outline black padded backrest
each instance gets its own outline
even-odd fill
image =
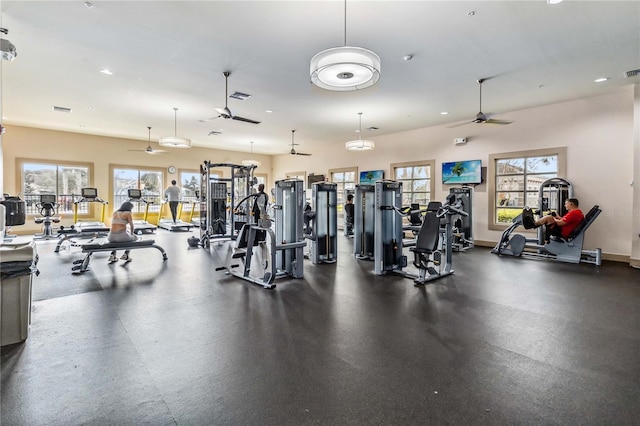
[[[437,201],[432,201],[428,203],[427,210],[429,212],[436,212],[442,207],[442,203]]]
[[[424,220],[417,237],[416,242],[416,249],[425,250],[431,252],[436,251],[439,239],[439,228],[440,220],[434,212],[430,212],[425,215]]]
[[[594,205],[585,216],[583,220],[570,234],[567,239],[572,240],[580,234],[586,231],[586,230],[595,220],[601,212],[598,205]]]

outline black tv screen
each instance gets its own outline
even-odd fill
[[[482,164],[481,160],[466,160],[468,161],[445,162],[442,163],[442,184],[478,184],[482,183],[482,177],[481,172]]]
[[[97,198],[97,188],[82,188],[81,193],[82,191],[82,197],[85,198]]]

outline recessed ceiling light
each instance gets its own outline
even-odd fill
[[[268,109],[264,112],[269,113],[273,113],[274,111],[270,109]]]
[[[89,9],[94,8],[94,5],[91,3],[87,1],[88,2],[84,2],[84,5]]]
[[[446,111],[443,111],[439,113],[442,115],[446,115],[450,114]]]
[[[599,83],[604,82],[610,79],[607,77],[600,77],[602,78],[598,78],[594,80],[594,82]]]
[[[105,69],[101,69],[100,72],[106,75],[113,75],[113,71],[112,73],[109,69],[103,68]]]
[[[467,11],[467,16],[473,16],[475,15],[475,11],[469,11],[468,13]]]
[[[408,54],[410,55],[405,55],[403,58],[404,61],[408,61],[412,60],[413,56],[414,55]]]
[[[547,0],[547,3],[551,5],[553,5],[561,3],[564,0]]]

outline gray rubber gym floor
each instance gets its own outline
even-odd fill
[[[605,262],[601,268],[495,256],[482,247],[454,255],[455,274],[421,288],[399,275],[374,276],[372,262],[354,260],[351,241],[340,235],[338,263],[315,266],[306,260],[303,280],[281,279],[271,291],[215,271],[217,257],[204,249],[189,249],[185,240],[192,234],[157,230],[156,241],[166,249],[169,259],[165,264],[155,249],[134,250],[132,263],[107,265],[108,253],[94,254],[90,271],[78,277],[71,274],[72,261],[82,257],[77,248],[54,254],[55,241],[38,243],[40,276],[34,278],[32,322],[28,341],[1,348],[1,423],[5,425],[142,424],[216,425],[389,424],[639,424],[640,413],[640,271],[620,263]]]

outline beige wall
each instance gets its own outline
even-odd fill
[[[633,156],[633,161],[634,165],[633,172],[633,195],[632,226],[630,234],[632,238],[631,265],[636,267],[640,267],[640,84],[636,84],[634,93],[633,132],[633,145],[634,149]]]
[[[3,168],[3,192],[14,195],[20,192],[20,177],[16,165],[16,158],[29,158],[56,161],[76,161],[93,163],[94,168],[92,185],[98,188],[99,196],[106,200],[111,200],[111,178],[109,171],[109,164],[140,166],[160,167],[165,170],[164,181],[169,183],[172,178],[179,178],[179,170],[198,171],[200,165],[206,160],[216,163],[229,163],[240,164],[242,160],[249,158],[247,153],[235,152],[193,147],[189,149],[169,149],[169,154],[151,155],[140,152],[129,152],[128,149],[146,149],[148,141],[124,139],[23,127],[7,126],[7,131],[2,138]],[[253,158],[261,162],[261,166],[255,172],[268,175],[267,181],[272,183],[271,156],[254,154]],[[12,233],[40,232],[40,225],[36,225],[31,219],[23,226],[13,228]],[[171,164],[178,169],[178,174],[169,175],[167,169]],[[70,224],[74,221],[69,217],[63,217],[63,224]],[[219,169],[228,174],[230,169]],[[109,206],[109,215],[114,206]]]
[[[585,248],[601,247],[608,257],[631,258],[632,244],[638,244],[638,232],[632,233],[632,229],[640,229],[640,219],[634,215],[640,202],[640,194],[633,191],[632,180],[640,171],[638,124],[634,124],[634,117],[640,109],[639,95],[634,95],[634,85],[604,95],[525,110],[500,114],[500,118],[514,120],[512,124],[505,126],[471,124],[450,129],[445,126],[426,128],[390,135],[375,137],[376,149],[371,152],[346,152],[343,141],[326,145],[322,150],[312,150],[313,157],[283,155],[275,156],[254,155],[262,164],[257,173],[269,173],[269,184],[284,177],[287,172],[304,170],[308,173],[322,174],[331,169],[357,166],[360,170],[383,169],[388,173],[390,163],[419,160],[436,159],[436,199],[443,200],[449,188],[440,184],[440,166],[443,161],[482,159],[485,168],[490,154],[544,148],[567,146],[567,178],[574,186],[575,193],[585,211],[595,204],[601,205],[603,212],[587,233]],[[247,154],[199,148],[173,150],[171,155],[156,156],[126,152],[131,148],[145,149],[147,142],[9,126],[3,138],[4,192],[16,193],[19,189],[16,182],[15,157],[27,157],[69,161],[89,161],[95,164],[95,183],[103,196],[109,185],[108,164],[124,164],[166,167],[173,164],[180,169],[195,169],[205,160],[216,162],[240,162]],[[488,187],[486,183],[476,187],[474,199],[474,238],[479,241],[496,242],[501,232],[488,230]],[[453,145],[454,137],[466,137],[470,141],[461,147]]]
[[[512,124],[504,126],[471,124],[453,128],[442,126],[421,129],[373,138],[370,133],[365,136],[376,141],[376,150],[369,152],[349,152],[344,149],[344,142],[327,145],[325,149],[312,151],[312,157],[276,156],[273,163],[274,179],[280,179],[291,170],[305,170],[316,173],[327,173],[328,169],[357,166],[360,170],[385,169],[389,174],[389,164],[397,162],[436,159],[436,199],[443,200],[449,188],[440,184],[441,162],[482,158],[483,166],[487,166],[489,154],[496,153],[567,146],[567,179],[573,184],[575,195],[580,201],[585,212],[595,204],[601,205],[603,212],[586,234],[585,248],[601,247],[606,254],[629,256],[631,248],[631,231],[633,190],[630,184],[633,178],[634,128],[633,120],[634,102],[634,86],[626,86],[615,92],[604,95],[525,110],[500,114],[499,118],[513,120]],[[488,187],[486,183],[476,187],[473,205],[474,236],[476,240],[496,242],[501,232],[488,230]],[[466,137],[469,141],[465,146],[454,146],[453,139],[457,137]]]

